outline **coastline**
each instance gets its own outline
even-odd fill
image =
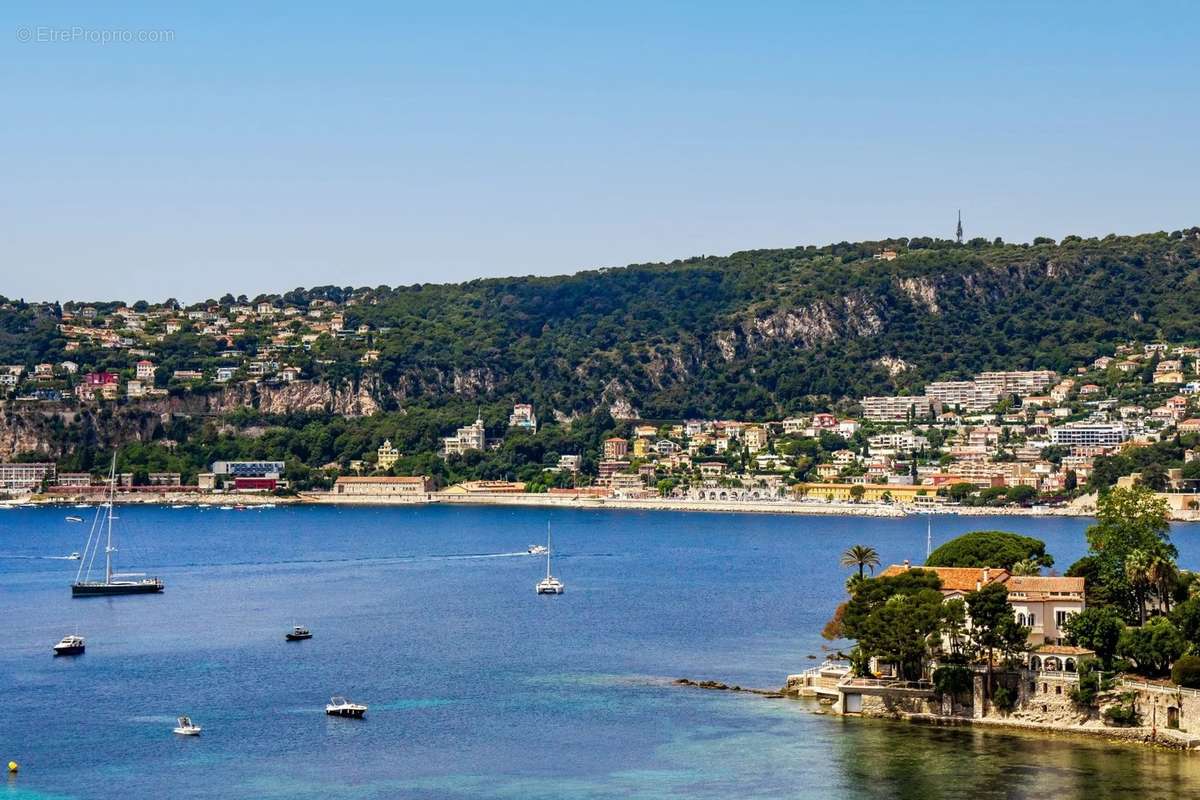
[[[292,496],[249,494],[181,492],[126,492],[116,494],[117,504],[211,506],[234,505],[250,507],[272,505],[422,506],[427,505],[469,505],[653,511],[671,511],[708,513],[849,516],[896,518],[921,514],[976,516],[1089,516],[1091,511],[1068,508],[1047,509],[954,507],[936,508],[918,508],[896,504],[777,500],[715,501],[656,498],[613,498],[540,494],[504,494],[436,492],[409,497],[358,495],[338,495],[322,492],[310,492]],[[94,504],[99,499],[94,495],[82,494],[32,495],[0,503],[0,507],[43,506],[68,506],[83,503]]]
[[[117,504],[174,505],[210,507],[228,505],[255,507],[267,505],[330,505],[375,506],[458,505],[690,512],[710,513],[838,516],[892,518],[921,515],[994,517],[1006,516],[1091,518],[1095,515],[1094,504],[1082,498],[1074,504],[1058,507],[985,507],[950,505],[917,507],[912,505],[841,501],[741,500],[718,501],[669,498],[628,498],[530,493],[434,492],[410,496],[336,495],[331,492],[307,492],[292,496],[206,492],[118,492]],[[23,506],[67,506],[83,503],[94,504],[99,499],[93,494],[64,494],[32,495],[0,502],[0,509]],[[1172,522],[1200,522],[1200,511],[1172,511]]]

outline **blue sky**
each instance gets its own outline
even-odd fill
[[[1182,3],[1003,3],[884,3],[442,4],[232,4],[188,11],[114,0],[103,4],[6,4],[0,13],[0,294],[31,299],[195,299],[324,284],[367,285],[454,281],[484,276],[546,274],[747,249],[907,235],[952,235],[956,208],[962,207],[966,233],[1010,240],[1175,229],[1197,224],[1200,6]],[[53,30],[172,32],[168,42],[45,41]]]

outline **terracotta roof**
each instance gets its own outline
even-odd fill
[[[368,477],[342,476],[337,479],[336,483],[356,483],[369,484],[390,483],[394,484],[413,483],[423,483],[426,479],[422,477],[415,477],[407,476],[395,477],[391,476]]]
[[[1023,592],[1029,594],[1037,593],[1044,594],[1055,592],[1066,592],[1082,594],[1085,589],[1085,577],[1069,577],[1019,576],[1012,576],[1006,584],[1010,592]]]
[[[918,565],[891,565],[880,574],[881,577],[890,577],[898,575],[910,569],[922,569],[935,572],[942,579],[942,592],[972,592],[985,583],[1004,582],[1010,579],[1009,573],[1003,568],[939,567],[922,567]],[[986,582],[984,578],[985,569],[988,575]]]
[[[1095,651],[1090,649],[1080,647],[1061,645],[1043,645],[1031,651],[1039,655],[1085,656],[1090,655],[1095,655]]]

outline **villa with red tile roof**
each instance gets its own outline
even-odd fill
[[[942,581],[942,594],[947,599],[960,599],[990,583],[1000,583],[1005,585],[1018,622],[1031,628],[1029,643],[1033,645],[1065,643],[1065,625],[1067,618],[1085,609],[1085,577],[1023,576],[1013,575],[1003,568],[941,567],[928,567],[914,566],[906,562],[900,565],[891,565],[880,573],[880,577],[893,577],[911,569],[922,569],[936,573]]]

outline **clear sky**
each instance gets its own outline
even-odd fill
[[[1199,223],[1200,4],[1190,3],[812,3],[378,3],[198,4],[189,12],[168,3],[4,3],[0,20],[0,294],[29,299],[196,299],[316,285],[378,285],[554,273],[747,249],[910,235],[952,236],[956,209],[962,207],[966,235],[1010,240],[1175,229]],[[169,41],[91,41],[107,35],[166,37]]]

